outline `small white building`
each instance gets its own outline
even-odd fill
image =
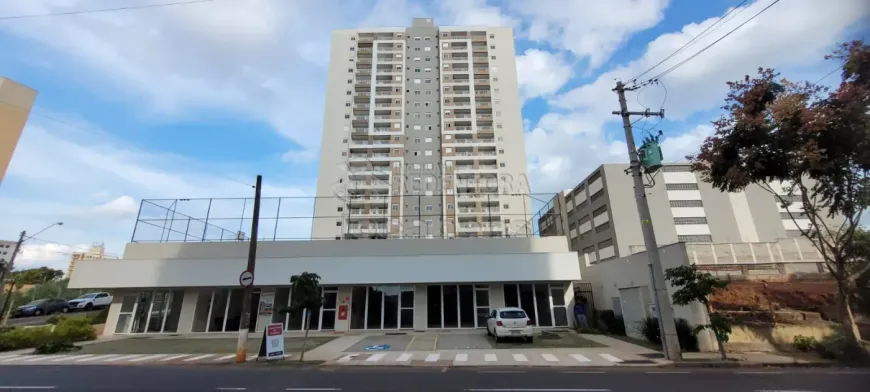
[[[262,331],[269,322],[283,322],[288,331],[303,329],[301,315],[278,312],[293,301],[290,294],[290,276],[305,272],[317,273],[321,278],[324,306],[310,319],[311,330],[344,332],[362,330],[415,330],[469,328],[485,328],[485,319],[491,308],[514,306],[523,307],[538,328],[572,326],[573,282],[581,279],[577,253],[569,251],[566,237],[535,238],[400,239],[384,240],[310,241],[265,241],[258,244],[251,318],[252,331]],[[249,241],[233,242],[189,242],[129,243],[121,260],[83,260],[78,262],[69,288],[108,288],[114,292],[104,334],[179,333],[216,333],[239,331],[243,293],[238,279],[246,267]]]

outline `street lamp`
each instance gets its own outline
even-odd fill
[[[62,226],[64,222],[56,222],[44,228],[33,235],[27,236],[26,231],[21,231],[19,240],[16,245],[8,263],[0,269],[0,293],[1,295],[4,287],[5,289],[5,277],[13,270],[16,257],[19,252],[21,247],[25,240],[36,237],[38,235],[55,226]],[[2,303],[2,308],[0,308],[0,326],[5,326],[7,309],[11,298],[12,289],[11,287],[5,299]]]

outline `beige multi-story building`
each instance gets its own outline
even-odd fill
[[[87,251],[75,252],[72,253],[66,276],[67,279],[71,278],[77,262],[83,260],[115,259],[117,257],[107,256],[105,251],[105,247],[103,243],[94,243]]]
[[[0,77],[0,186],[2,181],[30,113],[33,104],[37,95],[36,91],[9,79]]]
[[[367,238],[441,238],[527,235],[530,231],[523,129],[512,29],[505,27],[437,27],[430,18],[414,18],[411,27],[333,31],[322,143],[312,237],[316,239]]]

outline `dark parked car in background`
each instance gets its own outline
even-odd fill
[[[22,306],[16,308],[11,312],[11,317],[21,317],[46,315],[57,312],[67,313],[69,310],[69,306],[66,300],[55,298],[43,299],[36,300]]]

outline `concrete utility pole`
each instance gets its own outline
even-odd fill
[[[650,279],[656,306],[657,317],[659,321],[664,355],[669,360],[681,360],[681,353],[672,312],[671,303],[667,290],[650,212],[647,200],[641,169],[641,164],[634,141],[630,116],[635,115],[664,117],[664,111],[652,112],[648,109],[642,112],[629,112],[625,96],[625,91],[634,91],[637,87],[626,88],[622,81],[618,81],[614,90],[619,96],[620,111],[611,112],[622,117],[630,162],[631,174],[633,178],[635,197],[650,267]]]
[[[6,284],[6,278],[11,275],[16,257],[26,237],[26,231],[22,231],[8,263],[0,272],[0,293],[1,295]],[[8,318],[5,316],[10,306],[11,298],[15,286],[15,282],[13,279],[12,285],[0,307],[0,326],[5,326]]]
[[[255,269],[259,218],[262,180],[262,176],[258,175],[256,179],[253,218],[251,229],[251,237],[246,271],[251,273],[251,282],[243,288],[243,297],[236,356],[236,363],[245,363],[247,358],[248,335],[250,327],[251,301],[255,276],[253,276]]]

